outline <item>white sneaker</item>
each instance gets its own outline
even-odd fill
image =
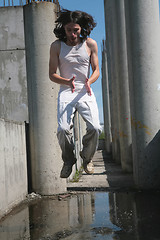
[[[94,172],[94,166],[92,160],[88,163],[86,163],[83,159],[83,165],[84,171],[88,174],[93,174]]]
[[[92,160],[88,163],[85,159],[83,155],[83,153],[84,152],[80,151],[80,155],[83,160],[83,165],[84,171],[88,174],[93,174],[94,172],[94,166]]]

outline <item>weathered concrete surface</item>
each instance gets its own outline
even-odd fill
[[[23,49],[25,48],[24,38],[24,34],[23,15],[23,7],[19,6],[15,7],[0,7],[0,50]]]
[[[0,217],[10,210],[14,206],[19,203],[26,198],[27,190],[27,173],[26,152],[25,129],[25,125],[20,123],[16,123],[12,121],[6,121],[0,118],[0,163],[1,161],[0,168],[0,188],[1,192],[0,203]]]
[[[129,84],[128,75],[128,63],[127,52],[126,35],[125,14],[124,0],[123,0],[116,2],[116,6],[117,26],[116,30],[117,32],[117,44],[118,66],[118,74],[119,86],[118,91],[119,113],[119,120],[120,152],[120,156],[122,169],[127,172],[132,172],[133,170],[132,153],[132,142],[131,127],[131,123],[130,118],[131,120],[130,109]]]
[[[0,117],[3,118],[16,121],[28,121],[28,109],[27,88],[26,76],[25,61],[25,51],[23,50],[17,51],[19,50],[8,50],[6,51],[0,51],[0,97],[1,101],[0,108]]]
[[[25,6],[24,7],[24,26],[25,32],[26,54],[27,75],[29,111],[29,127],[30,141],[31,157],[32,183],[33,191],[43,195],[50,195],[65,192],[66,190],[66,183],[65,179],[60,179],[60,171],[63,163],[61,157],[61,153],[56,133],[57,133],[57,98],[59,87],[59,85],[54,83],[49,80],[49,58],[50,46],[53,41],[56,40],[53,31],[56,18],[56,4],[49,2],[34,2]]]
[[[117,53],[118,49],[117,34],[117,26],[116,5],[116,0],[104,0],[105,21],[106,35],[107,56],[109,75],[109,82],[111,89],[111,99],[110,103],[111,115],[111,122],[112,144],[112,153],[113,159],[115,159],[117,163],[121,162],[120,156],[120,152],[119,121],[119,93],[118,95],[119,87],[119,83],[118,62],[118,57]]]
[[[135,0],[133,1],[125,0],[126,16],[127,45],[129,69],[129,82],[131,105],[131,115],[132,137],[133,163],[133,168],[135,183],[140,188],[160,188],[160,124],[159,126],[160,113],[160,43],[159,4],[158,0],[151,1],[149,0]]]
[[[107,155],[103,149],[97,151],[93,159],[93,161],[95,168],[95,172],[93,175],[89,175],[84,172],[82,174],[78,182],[69,182],[67,185],[67,189],[77,191],[82,190],[80,191],[87,190],[94,190],[92,191],[105,190],[107,191],[112,190],[120,190],[133,189],[134,187],[133,177],[132,174],[123,172],[121,166],[116,163],[112,160],[111,155]]]
[[[27,93],[26,70],[25,50],[24,35],[23,12],[23,7],[9,7],[5,8],[0,8],[0,98],[1,102],[0,109],[0,117],[3,118],[16,121],[28,121],[28,104]]]
[[[102,86],[103,104],[104,124],[105,142],[105,144],[106,152],[110,154],[112,150],[111,147],[112,142],[111,127],[111,115],[110,106],[111,98],[110,93],[109,82],[108,75],[109,77],[108,68],[108,63],[107,56],[106,43],[104,42],[103,41],[102,59]]]

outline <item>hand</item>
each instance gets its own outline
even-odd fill
[[[75,86],[74,82],[75,76],[74,76],[69,80],[69,84],[71,88],[72,94],[75,90]]]
[[[89,94],[90,97],[92,93],[91,94],[91,89],[90,85],[89,80],[90,79],[86,78],[85,86],[88,94]]]

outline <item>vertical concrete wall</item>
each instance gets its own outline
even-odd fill
[[[125,9],[124,0],[121,0],[116,3],[115,7],[116,12],[117,28],[116,27],[117,35],[117,53],[118,59],[117,63],[118,65],[118,75],[119,87],[118,91],[119,113],[118,111],[119,117],[119,129],[120,149],[120,154],[122,169],[127,172],[132,172],[132,142],[131,127],[130,102],[129,89],[128,68],[127,46],[126,41],[126,34],[125,13]]]
[[[108,71],[108,67],[107,54],[105,45],[105,41],[103,45],[102,58],[102,86],[103,104],[104,120],[104,124],[105,142],[105,148],[107,152],[107,153],[111,153],[111,146],[112,142],[111,135],[111,131],[110,106],[110,100],[111,102],[109,90]]]
[[[4,8],[0,8],[0,103],[1,101],[0,108],[0,117],[12,120],[19,121],[28,121],[28,111],[27,88],[26,75],[25,52],[24,36],[23,13],[23,7],[8,7]]]
[[[18,123],[10,121],[5,121],[2,119],[0,119],[0,158],[1,162],[0,173],[0,187],[1,191],[0,206],[0,216],[1,216],[14,206],[19,203],[26,198],[27,190],[27,173],[26,152],[25,129],[25,125],[22,123]]]
[[[124,6],[124,0],[118,2],[110,0],[104,0],[105,15],[106,35],[106,49],[107,59],[104,61],[108,63],[107,67],[109,82],[111,83],[107,85],[111,88],[110,102],[111,108],[111,115],[112,143],[112,148],[113,156],[117,162],[121,163],[123,171],[132,172],[132,141],[131,134],[130,111],[130,106],[128,76],[128,63],[127,58],[126,35],[125,19]],[[109,100],[104,99],[105,107],[108,101]],[[105,66],[103,63],[103,69]]]
[[[29,107],[30,140],[32,176],[32,186],[34,191],[44,195],[50,195],[66,191],[66,182],[64,179],[60,179],[60,171],[62,166],[62,162],[60,148],[58,144],[56,133],[57,133],[57,94],[59,86],[49,80],[49,57],[50,45],[56,39],[53,33],[54,23],[56,19],[56,4],[49,2],[34,2],[31,4],[24,6],[24,21],[25,33],[26,55],[28,91]]]
[[[160,135],[159,126],[160,110],[159,106],[160,98],[160,85],[159,81],[160,77],[160,46],[159,1],[142,0],[130,1],[128,0],[116,2],[111,0],[104,0],[106,22],[107,50],[110,68],[110,74],[112,93],[111,114],[112,126],[114,126],[117,122],[120,136],[120,150],[121,162],[123,170],[131,171],[132,165],[131,158],[132,158],[130,150],[132,144],[133,160],[133,169],[135,182],[138,188],[156,188],[160,186],[160,177],[159,173],[160,167]],[[113,142],[113,151],[116,160],[116,146]],[[118,101],[118,108],[115,107]],[[124,134],[127,138],[122,138]],[[129,120],[131,117],[131,126]],[[132,127],[132,135],[130,128]],[[114,130],[111,134],[114,135]],[[128,125],[126,124],[128,120]],[[130,101],[130,110],[129,108]]]
[[[128,52],[130,84],[131,108],[133,155],[133,166],[135,182],[138,188],[156,188],[160,186],[160,177],[159,173],[160,169],[160,128],[159,124],[160,114],[160,70],[160,36],[159,13],[159,4],[158,0],[153,1],[147,0],[146,1],[140,0],[131,1],[125,0],[126,14],[127,34]]]
[[[118,96],[119,98],[118,92],[119,88],[118,73],[118,69],[117,42],[117,31],[116,33],[117,28],[117,24],[115,7],[116,3],[115,0],[105,0],[104,3],[105,16],[106,38],[106,44],[108,55],[107,55],[109,67],[109,80],[111,88],[111,104],[110,102],[111,108],[111,122],[112,142],[112,154],[117,163],[120,163],[120,150],[119,129],[119,101]]]

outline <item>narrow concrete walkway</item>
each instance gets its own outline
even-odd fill
[[[106,154],[104,150],[98,150],[95,155],[93,159],[94,167],[95,171],[94,174],[90,175],[87,174],[83,171],[82,175],[79,180],[78,182],[68,182],[67,187],[68,191],[112,191],[116,190],[121,191],[125,191],[134,189],[134,185],[133,176],[132,174],[124,173],[121,168],[121,166],[117,164],[112,160],[111,156]]]

